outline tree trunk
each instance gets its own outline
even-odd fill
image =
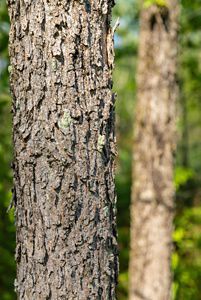
[[[111,91],[112,86],[113,48],[113,32],[110,26],[111,11],[114,0],[91,1],[37,0],[8,0],[9,11],[11,20],[10,40],[11,76],[11,88],[13,99],[14,177],[17,242],[16,251],[17,271],[16,288],[18,299],[65,299],[69,300],[79,299],[83,300],[92,299],[115,299],[115,290],[118,267],[116,237],[114,174],[115,139],[114,132],[114,96]]]
[[[130,264],[130,299],[133,300],[166,300],[170,299],[171,285],[171,275],[170,264],[172,244],[171,240],[174,205],[173,164],[173,153],[175,149],[175,118],[177,91],[176,77],[177,65],[177,55],[178,7],[177,0],[167,0],[166,6],[162,6],[152,5],[146,8],[144,7],[141,14],[141,23],[138,70],[137,79],[138,88],[135,129],[132,199],[131,212],[131,241]]]

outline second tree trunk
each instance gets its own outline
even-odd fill
[[[177,65],[176,63],[177,57],[178,6],[176,0],[168,0],[166,5],[162,6],[153,5],[143,9],[141,15],[141,22],[139,58],[137,81],[138,85],[137,106],[136,110],[133,176],[131,219],[130,286],[130,300],[146,299],[147,300],[166,300],[170,299],[171,284],[171,274],[170,265],[172,244],[171,241],[174,204],[173,167],[173,153],[175,149],[175,118],[177,91],[176,76]]]

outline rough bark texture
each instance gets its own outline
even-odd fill
[[[172,225],[174,206],[173,163],[173,154],[175,147],[175,116],[177,92],[176,76],[177,62],[177,55],[178,7],[177,0],[167,0],[167,6],[161,7],[154,5],[142,10],[141,17],[141,23],[138,72],[137,77],[138,89],[135,128],[134,157],[133,164],[133,180],[131,214],[131,241],[130,264],[130,300],[170,300],[171,280],[170,262],[172,245],[171,241]]]
[[[35,300],[42,299],[80,299],[84,300],[99,299],[115,299],[115,290],[118,266],[116,246],[114,172],[115,139],[114,132],[114,104],[115,98],[111,91],[112,85],[111,75],[113,64],[113,33],[110,27],[110,19],[113,0],[43,0],[8,0],[8,4],[11,22],[10,38],[11,78],[11,89],[13,97],[14,175],[17,239],[16,257],[17,265],[16,291],[19,299]]]

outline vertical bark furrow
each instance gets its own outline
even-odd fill
[[[8,0],[9,11],[11,20],[10,40],[11,76],[11,89],[13,96],[14,151],[15,155],[14,182],[17,196],[16,211],[17,243],[16,255],[17,265],[16,291],[19,299],[78,299],[82,300],[93,299],[115,299],[115,290],[118,267],[116,237],[114,174],[114,150],[115,142],[113,109],[114,111],[114,98],[111,91],[112,81],[112,65],[106,60],[107,52],[107,35],[111,35],[110,20],[113,1],[108,0],[96,1],[54,1]]]

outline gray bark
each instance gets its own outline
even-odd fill
[[[169,300],[171,292],[171,270],[170,266],[172,245],[172,226],[174,206],[173,163],[173,154],[175,150],[175,122],[176,100],[178,91],[176,82],[177,60],[178,5],[177,0],[166,0],[166,6],[151,5],[147,8],[142,8],[141,19],[139,58],[137,80],[138,87],[136,115],[135,122],[135,134],[133,168],[133,180],[131,214],[131,244],[129,274],[130,276],[130,300]]]
[[[35,300],[42,299],[84,299],[115,299],[115,290],[118,266],[116,236],[114,173],[115,138],[114,131],[114,106],[115,98],[111,91],[112,85],[113,50],[113,33],[110,27],[111,10],[113,5],[113,0],[87,1],[65,0],[7,0],[11,22],[10,43],[11,74],[10,78],[13,101],[14,178],[16,223],[17,237],[16,256],[17,268],[16,291],[19,299]]]

